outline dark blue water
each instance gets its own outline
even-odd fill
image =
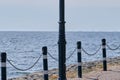
[[[58,38],[58,33],[56,32],[0,32],[0,52],[6,52],[8,56],[7,56],[9,60],[11,60],[13,64],[19,68],[25,69],[32,65],[37,60],[39,56],[42,52],[42,48],[43,46],[47,46],[48,48],[48,52],[54,57],[58,59],[58,44],[57,46]],[[82,41],[82,46],[87,52],[91,54],[93,53],[98,49],[101,44],[101,39],[106,38],[108,44],[113,48],[117,47],[120,43],[120,32],[67,32],[66,35],[66,39],[67,43],[66,48],[66,57],[68,57],[73,51],[76,48],[77,44],[76,46],[77,41]],[[22,75],[33,72],[40,71],[42,70],[42,57],[37,64],[31,69],[27,71],[21,71],[14,69],[8,62],[7,65],[8,77],[14,77]],[[82,54],[82,59],[84,62],[87,61],[91,61],[98,60],[102,59],[102,54],[101,49],[97,54],[93,56],[89,56],[83,53]],[[49,63],[49,69],[56,68],[58,67],[58,62],[54,60],[49,56],[48,55]],[[107,56],[110,57],[120,56],[120,49],[119,49],[115,51],[113,51],[107,50]],[[76,64],[77,62],[77,57],[76,50],[74,54],[66,63],[67,65],[72,64]]]

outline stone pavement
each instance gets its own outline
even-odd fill
[[[93,71],[88,74],[82,76],[84,77],[80,79],[79,78],[75,78],[71,79],[73,78],[67,80],[120,80],[120,71],[116,70],[118,71],[114,70],[110,70],[108,71],[103,71],[99,72]]]

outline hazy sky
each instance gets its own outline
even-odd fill
[[[59,0],[0,0],[0,31],[58,31],[59,25],[58,27],[59,15]],[[66,18],[65,17],[66,25],[66,30],[69,31],[120,31],[120,0],[65,0],[66,4],[65,12]]]

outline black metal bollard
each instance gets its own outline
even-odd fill
[[[7,59],[6,55],[8,55],[4,52],[2,52],[1,55],[1,80],[7,80],[6,67],[6,57]]]
[[[77,56],[78,64],[78,78],[82,78],[82,64],[81,51],[81,42],[79,42],[81,41],[77,42],[77,54],[78,58]]]
[[[47,54],[47,47],[46,46],[42,48],[43,54],[43,63],[44,75],[44,80],[48,80],[48,67]]]
[[[66,77],[66,40],[65,27],[65,0],[59,0],[59,35],[58,46],[58,50],[59,56],[58,54],[59,62],[59,76],[58,80],[67,80]]]
[[[107,71],[107,66],[106,53],[106,39],[102,39],[102,47],[103,59],[103,71]]]

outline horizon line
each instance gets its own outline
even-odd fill
[[[8,30],[2,30],[4,31],[0,31],[1,32],[60,32],[58,31],[42,31],[32,30],[34,31],[28,30],[10,30],[6,31]],[[120,32],[120,31],[65,31],[68,32]]]

